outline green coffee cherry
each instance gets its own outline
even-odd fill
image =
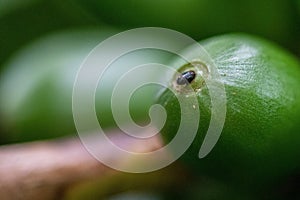
[[[200,42],[213,61],[220,75],[219,81],[225,86],[227,105],[225,124],[220,137],[213,149],[206,157],[199,159],[198,154],[209,125],[211,114],[211,99],[208,88],[203,77],[209,75],[209,64],[202,60],[201,56],[192,58],[198,63],[186,63],[182,65],[182,61],[174,61],[180,75],[175,75],[169,84],[176,90],[176,95],[169,90],[165,90],[158,99],[159,103],[165,107],[168,117],[165,126],[161,132],[166,142],[172,140],[180,123],[181,116],[179,104],[175,96],[182,94],[187,84],[193,88],[197,95],[200,112],[200,120],[197,135],[193,143],[181,159],[192,168],[195,173],[216,179],[240,188],[259,191],[272,186],[283,180],[300,167],[300,153],[299,149],[300,143],[300,65],[297,59],[279,47],[265,40],[251,36],[240,34],[230,34],[216,37]],[[187,54],[194,50],[190,47]],[[181,79],[186,77],[186,83]]]

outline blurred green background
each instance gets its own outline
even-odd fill
[[[1,0],[0,6],[0,144],[4,144],[54,138],[70,135],[76,135],[71,109],[71,101],[72,87],[76,73],[86,55],[100,42],[106,38],[123,30],[139,27],[150,26],[170,28],[186,34],[198,41],[214,35],[232,32],[244,32],[260,36],[273,41],[287,49],[295,55],[300,56],[300,0],[253,0],[249,1],[227,0],[166,0],[162,1],[154,0],[121,0],[117,1],[103,0],[52,0],[48,1],[40,0]],[[152,88],[141,92],[133,103],[139,106],[135,109],[133,107],[133,114],[138,121],[147,119],[147,109],[153,100],[154,92]],[[109,88],[99,92],[100,96],[99,112],[106,116],[103,120],[105,127],[115,127],[110,112],[107,108],[110,95]],[[134,57],[141,56],[150,61],[154,59],[166,64],[171,55],[160,52],[147,52],[130,56],[120,61],[118,65],[125,62],[129,65]],[[143,199],[161,199],[162,195],[151,194]],[[115,72],[107,73],[106,85],[111,85],[110,81]],[[231,195],[223,186],[217,186],[223,188],[219,190]],[[217,199],[217,197],[202,197],[206,199]],[[142,199],[138,194],[138,199]]]

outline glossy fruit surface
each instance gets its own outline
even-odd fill
[[[198,100],[201,113],[198,133],[193,143],[182,159],[198,173],[218,179],[237,186],[249,189],[269,187],[290,174],[300,167],[300,153],[299,149],[300,141],[300,65],[298,60],[279,47],[262,39],[242,34],[230,34],[211,38],[200,43],[208,53],[216,66],[221,77],[218,81],[224,84],[227,102],[227,107],[225,124],[220,137],[214,148],[205,158],[199,159],[198,154],[209,124],[211,113],[211,100],[208,89],[200,74],[196,72],[196,78],[190,84],[195,90]],[[168,116],[166,124],[161,132],[166,142],[170,141],[176,132],[181,119],[181,115],[177,98],[167,89],[161,95],[158,102],[165,106]],[[188,71],[197,71],[193,65],[186,63],[182,66],[182,61],[175,61],[178,65],[178,72],[182,74]],[[193,58],[205,65],[207,65],[199,55]],[[184,87],[175,95],[184,95]],[[169,82],[173,83],[179,77],[175,75]],[[192,47],[189,51],[193,51]]]

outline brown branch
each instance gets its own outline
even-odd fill
[[[75,185],[84,182],[88,182],[92,180],[107,180],[111,177],[119,176],[122,173],[111,169],[102,164],[90,155],[83,146],[78,137],[60,140],[35,142],[22,144],[9,145],[0,147],[0,193],[1,199],[42,199],[49,200],[60,199],[63,193],[65,193],[67,188],[71,188]],[[121,145],[133,147],[139,151],[150,151],[161,147],[161,141],[157,136],[146,142],[139,144],[129,139],[129,137],[116,131],[111,131],[112,140]],[[106,146],[99,144],[99,151],[105,151]],[[114,155],[110,155],[114,160]],[[90,137],[93,138],[92,134]]]

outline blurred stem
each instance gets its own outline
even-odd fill
[[[171,184],[176,183],[184,184],[185,173],[178,167],[170,167],[156,172],[144,174],[131,174],[119,172],[109,168],[104,165],[91,156],[86,150],[78,138],[66,138],[66,139],[10,145],[0,147],[0,193],[1,199],[14,199],[33,200],[42,198],[43,200],[71,199],[88,197],[90,191],[96,188],[98,198],[123,191],[135,189],[161,189]],[[142,151],[152,151],[162,146],[161,141],[157,136],[142,145],[134,144],[128,142],[128,136],[125,136],[117,131],[113,130],[109,134],[114,142],[121,144],[135,146]],[[105,151],[105,145],[99,143],[99,151]],[[109,155],[113,160],[115,155]],[[174,170],[176,175],[174,177]]]

